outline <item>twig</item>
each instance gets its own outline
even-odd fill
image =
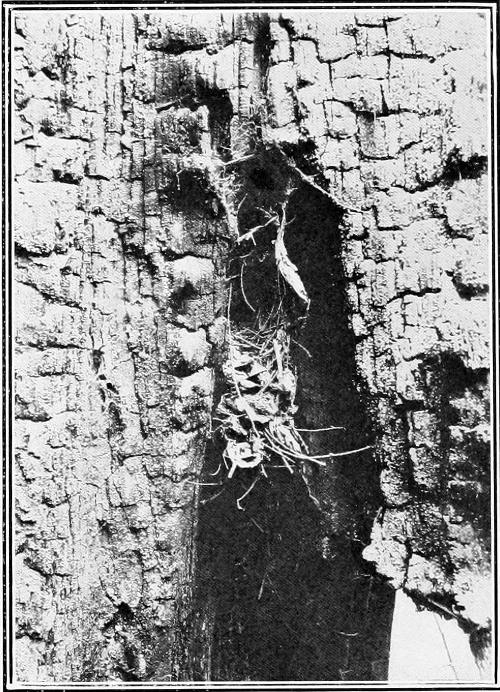
[[[265,533],[265,532],[262,528],[256,521],[253,517],[250,517],[250,521],[256,526],[261,533]]]
[[[335,430],[345,430],[345,426],[328,426],[330,427],[320,428],[311,429],[303,428],[294,428],[299,432],[306,432],[310,433],[317,432],[321,432]]]
[[[241,207],[248,196],[248,193],[246,193],[241,200],[238,205],[236,210],[237,214],[238,214],[241,208]]]
[[[332,201],[338,206],[348,211],[358,212],[362,212],[362,209],[345,205],[344,203],[335,196],[325,190],[319,185],[309,176],[304,173],[297,165],[293,163],[288,159],[289,166],[295,171],[302,180],[327,197]]]
[[[226,490],[226,486],[223,486],[221,490],[219,491],[214,495],[209,498],[202,500],[200,500],[199,504],[203,505],[214,500],[218,497]]]
[[[326,455],[316,456],[315,458],[338,457],[346,456],[351,455],[365,451],[373,448],[373,445],[368,445],[361,448],[351,450],[344,452],[330,453]]]
[[[266,430],[264,434],[269,441],[277,447],[274,451],[282,455],[282,457],[284,452],[288,457],[291,457],[292,459],[312,461],[321,465],[325,466],[327,464],[324,462],[319,460],[319,457],[314,457],[300,453],[285,447],[276,437],[272,436],[270,432]]]
[[[326,454],[320,455],[304,455],[294,451],[288,450],[289,455],[297,458],[310,461],[314,461],[320,464],[319,460],[326,459],[333,457],[339,457],[346,456],[361,452],[373,448],[373,445],[369,445],[364,447],[343,452],[330,452]],[[267,434],[271,435],[273,441],[280,446],[285,446],[278,439],[266,431],[266,436]]]
[[[242,156],[238,158],[230,160],[226,162],[221,162],[221,166],[225,168],[242,162],[256,158],[257,154],[247,154],[249,155]]]
[[[259,475],[256,475],[255,479],[249,487],[242,496],[237,499],[236,503],[239,510],[244,511],[245,511],[243,507],[241,505],[241,501],[252,491],[256,484],[259,478]]]
[[[256,312],[255,308],[251,305],[246,296],[244,288],[243,274],[245,263],[245,261],[243,261],[241,266],[240,275],[240,284],[242,296],[245,302],[250,309],[254,312]]]
[[[280,449],[273,446],[272,441],[268,440],[270,444],[263,443],[265,448],[269,449],[280,456],[289,472],[293,475],[293,469],[289,462],[294,463],[294,460],[288,457],[287,453]]]
[[[309,350],[304,346],[301,344],[296,340],[292,338],[291,341],[295,343],[298,347],[302,349],[311,360],[313,357]]]
[[[245,233],[237,238],[237,242],[240,243],[248,239],[252,239],[255,245],[255,241],[253,237],[256,232],[265,228],[275,221],[276,224],[278,220],[276,215],[270,218],[266,223],[259,225],[255,226]]]
[[[275,354],[276,361],[278,373],[278,378],[281,380],[283,377],[283,366],[282,362],[280,346],[277,340],[273,338],[273,346]]]
[[[456,669],[454,665],[445,635],[441,627],[438,616],[434,612],[433,615],[436,624],[441,636],[446,652],[449,661],[449,665],[452,670],[456,680],[458,681],[459,679]]]
[[[267,566],[264,572],[257,600],[260,600],[262,596],[265,582],[267,574],[268,568]]]

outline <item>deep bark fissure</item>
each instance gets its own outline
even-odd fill
[[[261,478],[244,502],[244,511],[237,510],[237,502],[255,478],[255,471],[243,471],[230,480],[218,474],[222,486],[202,488],[198,539],[197,594],[194,618],[204,623],[205,633],[194,623],[189,660],[199,662],[193,671],[194,679],[282,679],[386,679],[393,593],[361,558],[379,502],[377,472],[372,456],[365,454],[330,460],[324,472],[308,462],[291,476],[285,468],[268,470],[268,478]],[[231,295],[230,316],[232,330],[254,323],[256,311],[264,317],[276,311],[279,302],[292,342],[291,352],[298,376],[297,424],[307,428],[343,426],[343,430],[305,435],[312,454],[343,451],[373,442],[363,399],[355,384],[354,341],[345,304],[339,223],[343,212],[328,198],[302,181],[289,191],[295,173],[282,153],[271,148],[262,150],[243,170],[245,197],[240,209],[240,233],[246,232],[262,221],[262,209],[277,214],[286,197],[286,243],[291,260],[297,265],[312,304],[307,312],[278,275],[273,248],[276,224],[254,233],[255,246],[250,242],[235,250],[229,274],[240,276]],[[222,446],[215,441],[206,461],[205,480],[210,483],[221,464]],[[202,645],[207,630],[212,632],[212,659],[208,661]],[[308,153],[301,161],[302,170],[314,171]]]

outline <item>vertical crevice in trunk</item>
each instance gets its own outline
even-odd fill
[[[192,627],[192,674],[195,679],[338,680],[386,679],[393,593],[361,558],[379,502],[378,477],[370,452],[331,459],[324,468],[307,462],[296,467],[292,476],[285,468],[269,469],[267,479],[261,478],[238,510],[237,502],[255,478],[255,470],[238,472],[231,480],[220,472],[222,448],[215,441],[206,462],[204,480],[209,483],[218,479],[222,486],[202,488],[197,553],[197,592]],[[246,196],[240,207],[240,235],[262,223],[262,210],[276,213],[294,183],[287,209],[286,243],[290,259],[296,264],[311,301],[308,313],[278,275],[274,254],[275,226],[264,227],[254,234],[254,241],[236,248],[229,273],[235,277],[229,310],[232,330],[253,324],[258,311],[264,319],[280,304],[286,320],[298,381],[296,424],[306,428],[343,427],[339,430],[304,434],[313,453],[342,452],[371,443],[372,437],[362,394],[357,390],[354,360],[354,341],[345,305],[340,247],[341,210],[322,193],[297,180],[283,152],[265,146],[240,168]],[[209,653],[204,645],[208,637],[211,643]]]
[[[310,309],[297,336],[294,355],[299,375],[298,400],[299,409],[298,420],[302,427],[310,429],[340,426],[339,430],[309,433],[308,440],[313,453],[344,452],[373,444],[374,436],[354,360],[355,344],[345,292],[345,281],[341,257],[341,236],[339,226],[342,216],[341,210],[324,195],[304,183],[292,197],[289,212],[292,221],[287,234],[287,244],[291,260],[299,267],[311,301]],[[381,501],[378,482],[378,471],[371,450],[354,455],[335,458],[329,461],[326,469],[315,467],[308,475],[308,485],[325,515],[326,522],[331,522],[336,532],[363,541],[367,538],[375,512]]]

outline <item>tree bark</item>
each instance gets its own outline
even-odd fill
[[[356,672],[356,649],[343,630],[356,608],[365,643],[375,637],[377,615],[367,623],[371,590],[386,605],[378,625],[390,630],[390,596],[380,575],[364,580],[360,551],[395,588],[403,588],[427,607],[448,610],[470,634],[474,651],[482,653],[491,615],[489,455],[488,190],[488,76],[486,15],[478,12],[328,13],[28,12],[16,12],[13,39],[16,284],[16,501],[17,679],[24,681],[255,679],[267,669],[270,679],[383,679],[385,639]],[[236,509],[236,499],[248,485],[237,479],[212,503],[206,489],[219,451],[210,441],[212,411],[218,400],[231,258],[237,254],[236,235],[252,228],[260,209],[277,209],[290,185],[294,188],[287,245],[312,301],[296,357],[302,427],[345,426],[344,436],[309,437],[314,452],[372,444],[374,449],[320,468],[303,467],[303,478],[275,481],[274,490],[256,490],[246,515]],[[248,608],[254,608],[252,626],[270,631],[270,647],[292,640],[297,662],[269,660],[251,632]],[[251,267],[245,299],[265,302],[271,279]],[[281,624],[280,599],[297,602],[303,597],[309,604]],[[279,585],[266,602],[266,579]],[[234,297],[232,320],[239,316],[241,295]],[[242,564],[258,567],[255,576],[243,575]],[[350,577],[365,586],[339,588]],[[340,614],[331,599],[350,603]]]
[[[290,14],[273,23],[280,57],[269,71],[269,92],[275,115],[274,137],[279,141],[315,141],[317,168],[344,210],[342,222],[342,260],[349,313],[355,340],[355,359],[376,439],[374,460],[380,470],[382,501],[364,557],[375,562],[378,571],[419,599],[449,608],[470,632],[475,650],[491,618],[490,533],[489,369],[490,343],[488,283],[488,92],[487,17],[482,13],[418,12],[405,15],[337,12],[315,18]],[[314,489],[327,513],[333,494],[320,475]],[[282,94],[272,87],[290,80]]]
[[[159,670],[164,679],[177,676],[173,659],[177,611],[188,607],[199,476],[210,419],[213,387],[212,352],[219,340],[228,226],[217,204],[204,168],[218,139],[210,108],[217,94],[198,94],[194,71],[186,72],[180,51],[213,42],[217,50],[234,40],[232,30],[217,19],[202,33],[192,16],[119,13],[70,14],[47,11],[15,15],[15,232],[17,271],[17,448],[16,467],[18,635],[16,653],[19,679],[40,682],[73,680],[142,679]],[[189,109],[176,100],[184,95],[194,101]],[[163,106],[174,99],[175,109]]]

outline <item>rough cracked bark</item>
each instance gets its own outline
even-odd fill
[[[18,14],[15,19],[14,46],[17,305],[17,520],[18,678],[25,681],[185,679],[193,667],[178,625],[189,617],[194,581],[199,488],[214,397],[214,370],[224,338],[227,257],[236,231],[233,210],[225,203],[228,184],[247,186],[256,169],[242,168],[231,178],[222,162],[245,156],[250,142],[277,149],[328,192],[328,198],[305,182],[296,210],[305,233],[290,247],[312,295],[322,291],[314,282],[314,251],[332,260],[317,276],[336,276],[328,297],[311,316],[327,344],[315,354],[324,362],[302,377],[307,424],[322,423],[331,406],[348,422],[348,406],[359,406],[350,435],[372,435],[376,450],[350,466],[340,463],[308,475],[308,491],[323,518],[326,560],[339,536],[366,542],[366,523],[372,524],[371,541],[363,553],[397,587],[454,612],[474,632],[487,626],[490,605],[479,597],[489,590],[488,314],[487,237],[487,78],[485,17],[475,13],[339,13],[255,15],[158,13]],[[213,613],[204,613],[201,658],[210,661]],[[344,409],[326,382],[333,369],[346,394]],[[277,175],[272,156],[265,154],[258,175]],[[311,199],[326,233],[312,233]],[[328,304],[333,308],[339,330],[329,327]],[[284,190],[275,188],[270,197],[275,203]],[[353,363],[342,375],[342,358]]]
[[[292,14],[271,19],[272,52],[267,90],[275,118],[269,135],[279,142],[314,141],[317,166],[331,194],[345,206],[360,209],[343,213],[342,257],[358,367],[376,434],[375,460],[379,465],[383,501],[364,555],[394,584],[421,598],[437,601],[474,626],[487,627],[492,602],[489,568],[489,426],[488,179],[486,169],[488,145],[488,101],[487,22],[481,13],[350,14],[337,12],[312,18]],[[315,490],[326,508],[331,499],[320,476]]]
[[[178,54],[188,49],[192,59],[204,59],[206,72],[228,63],[229,72],[244,29],[215,17],[197,30],[192,16],[98,13],[84,15],[49,12],[16,14],[14,40],[15,137],[15,232],[17,271],[17,433],[16,480],[18,637],[16,651],[19,679],[32,681],[97,680],[177,677],[173,663],[176,611],[187,607],[199,478],[210,421],[213,385],[212,351],[221,338],[220,321],[228,227],[208,169],[228,133],[227,94]]]

